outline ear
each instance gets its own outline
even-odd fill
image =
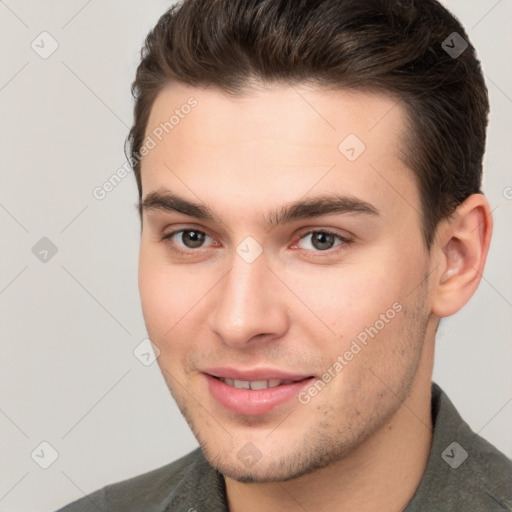
[[[449,218],[441,221],[436,232],[435,240],[431,249],[431,260],[435,266],[433,273],[432,288],[432,312],[440,317],[446,317],[454,314],[458,311],[468,302],[475,292],[481,280],[490,243],[492,231],[492,214],[487,199],[481,194],[473,194],[462,203]]]

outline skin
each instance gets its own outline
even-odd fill
[[[345,510],[401,511],[412,498],[425,469],[432,439],[430,396],[435,334],[439,318],[455,313],[470,299],[479,284],[493,228],[489,206],[482,194],[469,197],[450,218],[439,224],[433,246],[427,251],[422,235],[419,193],[412,173],[400,158],[406,117],[402,106],[387,96],[364,92],[328,91],[306,85],[255,87],[236,98],[217,90],[174,84],[161,91],[152,108],[147,135],[193,95],[199,104],[142,159],[143,200],[152,192],[165,189],[185,199],[208,206],[220,219],[208,222],[181,213],[153,208],[143,209],[139,273],[139,288],[148,335],[160,351],[158,362],[169,389],[211,463],[224,474],[230,511]],[[307,405],[293,399],[267,413],[255,416],[239,415],[224,409],[209,393],[202,370],[212,366],[269,367],[320,378],[363,332],[398,302],[401,309]],[[273,226],[266,223],[268,213],[294,202],[332,193],[359,199],[372,205],[379,214],[346,213],[312,216]],[[353,163],[338,150],[338,144],[351,132],[367,147]],[[249,264],[235,250],[248,235],[256,239],[264,252]],[[250,467],[237,458],[238,451],[250,441],[262,457]],[[181,230],[199,230],[206,234],[203,245],[195,248],[181,232],[164,241],[162,236]],[[316,245],[310,232],[324,229],[351,241],[329,238],[332,248]]]

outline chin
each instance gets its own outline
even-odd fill
[[[336,450],[323,448],[318,446],[305,446],[299,451],[293,451],[287,454],[278,454],[274,452],[271,457],[265,457],[248,467],[232,453],[222,453],[209,451],[207,443],[201,443],[201,447],[206,458],[223,476],[242,483],[261,483],[282,482],[292,480],[308,474],[327,466],[345,455],[345,451],[339,445]]]

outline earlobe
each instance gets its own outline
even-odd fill
[[[492,216],[488,202],[482,194],[474,194],[469,197],[458,207],[453,215],[440,223],[435,243],[432,249],[435,253],[437,265],[432,290],[432,312],[440,317],[446,317],[452,315],[458,311],[468,302],[475,292],[480,282],[489,248],[492,229]]]

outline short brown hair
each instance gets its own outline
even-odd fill
[[[481,193],[482,166],[489,109],[488,95],[479,60],[462,26],[454,16],[435,0],[185,0],[167,10],[147,36],[132,89],[135,101],[134,122],[126,141],[139,192],[142,198],[140,154],[151,109],[157,95],[167,83],[175,81],[194,86],[213,86],[234,95],[242,94],[251,83],[307,83],[341,89],[356,89],[382,92],[394,96],[405,106],[410,126],[404,158],[416,177],[422,202],[423,232],[426,245],[430,248],[438,222],[447,216],[472,193]],[[461,49],[468,47],[459,55],[449,52],[450,48]]]

